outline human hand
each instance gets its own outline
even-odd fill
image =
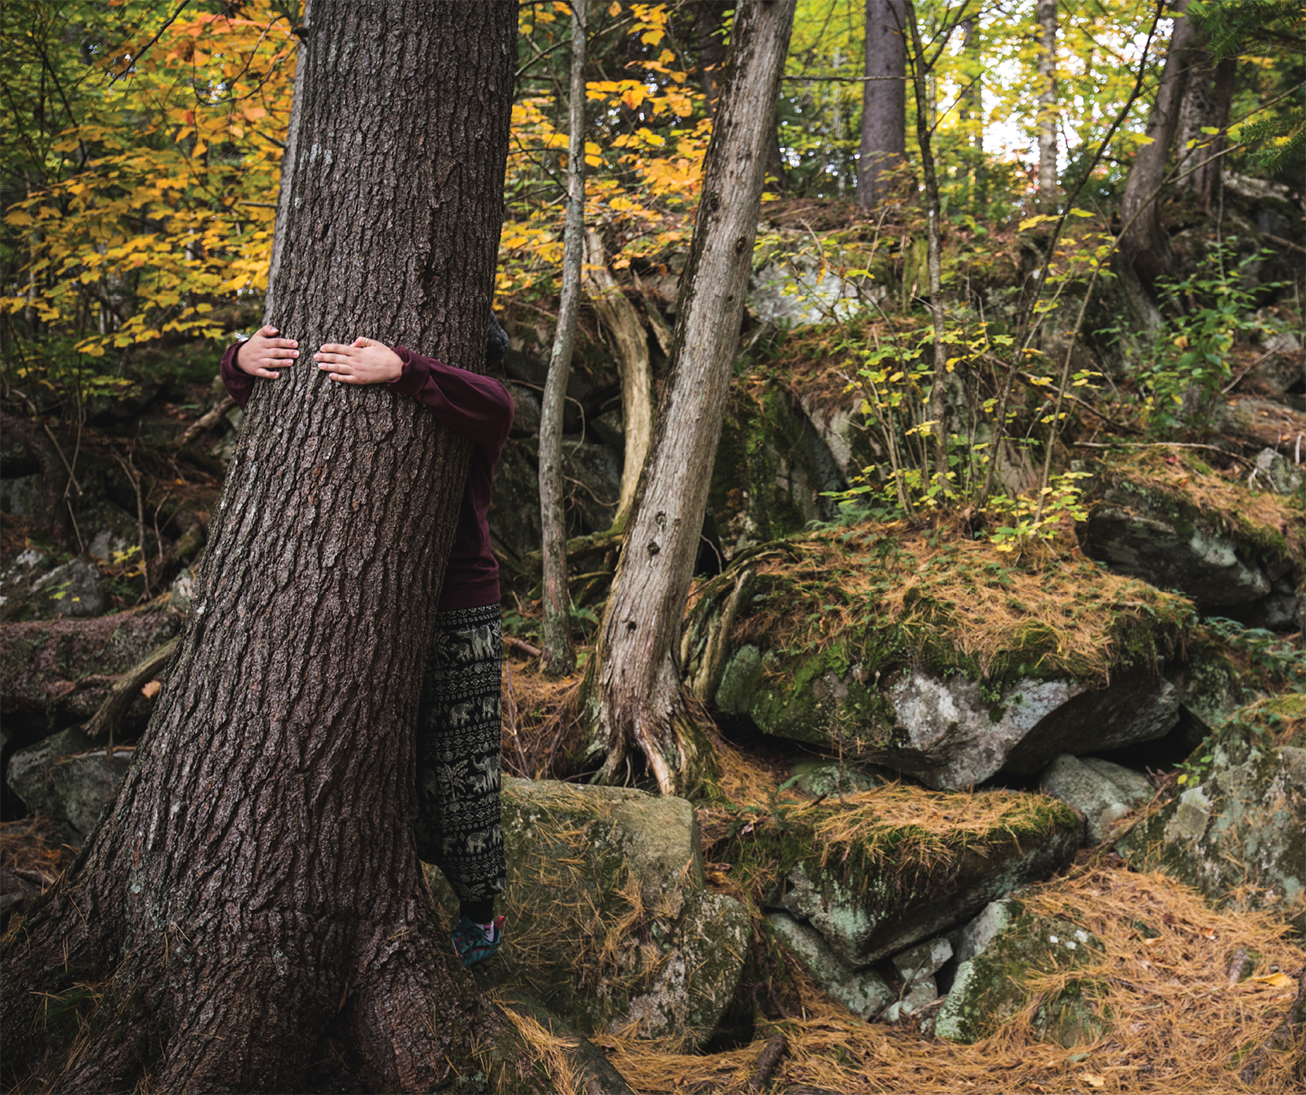
[[[328,372],[330,379],[345,383],[363,385],[387,382],[398,378],[402,373],[403,361],[391,348],[375,340],[359,337],[351,345],[335,344],[324,344],[314,358],[320,370]]]
[[[297,340],[277,338],[278,330],[270,325],[265,325],[249,339],[239,346],[235,361],[237,368],[248,375],[275,380],[281,375],[278,370],[290,367],[298,357]]]

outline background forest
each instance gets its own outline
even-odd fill
[[[515,88],[493,311],[510,339],[499,373],[515,399],[516,424],[496,480],[491,526],[504,575],[506,803],[520,836],[544,810],[558,835],[513,863],[519,953],[495,990],[552,1089],[730,1091],[1267,1091],[1301,1082],[1306,1039],[1306,704],[1306,311],[1306,19],[1289,0],[798,0],[780,85],[742,329],[725,331],[732,363],[716,455],[687,472],[708,488],[691,589],[665,627],[673,694],[660,732],[640,737],[607,713],[605,612],[621,591],[626,532],[652,476],[640,480],[683,338],[686,271],[713,129],[731,92],[734,2],[519,4]],[[71,859],[125,771],[164,679],[243,417],[215,377],[222,348],[263,324],[300,42],[313,31],[298,2],[48,0],[4,5],[0,198],[0,652],[4,675],[3,913],[12,926]],[[693,802],[688,818],[566,797],[556,784],[628,784]],[[666,829],[685,845],[674,870],[644,865],[637,834]],[[350,1063],[339,1060],[322,1090],[350,1090]]]

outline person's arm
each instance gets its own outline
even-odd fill
[[[454,368],[401,347],[392,349],[374,340],[360,338],[350,345],[325,344],[315,356],[318,366],[338,382],[361,385],[381,383],[396,393],[412,397],[429,409],[437,420],[482,446],[493,463],[497,462],[512,423],[513,405],[511,396],[500,382],[493,378]]]
[[[417,354],[403,347],[396,347],[395,351],[403,363],[402,374],[386,384],[389,389],[412,397],[427,407],[439,421],[482,446],[490,457],[492,465],[497,463],[513,421],[514,405],[510,394],[498,379],[445,365],[440,361]]]
[[[279,377],[279,370],[293,365],[298,356],[297,341],[278,337],[278,329],[266,324],[249,339],[228,348],[221,362],[221,377],[228,392],[240,407],[245,407],[253,388],[255,377],[274,380]]]

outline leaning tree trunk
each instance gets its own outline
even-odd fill
[[[891,189],[892,171],[904,161],[906,144],[906,0],[865,0],[865,76],[857,184],[859,204],[864,208],[876,206],[887,198]]]
[[[613,338],[615,357],[621,382],[624,437],[624,457],[618,506],[612,527],[623,530],[630,513],[652,436],[652,406],[650,356],[648,339],[638,314],[607,267],[604,244],[598,232],[590,228],[587,234],[584,280],[591,307]]]
[[[797,0],[752,0],[741,5],[734,29],[731,72],[709,148],[693,242],[677,310],[670,375],[659,412],[657,428],[604,619],[598,652],[589,673],[599,745],[607,754],[601,778],[620,782],[628,772],[632,753],[641,753],[664,793],[680,793],[692,787],[712,765],[709,751],[684,710],[681,682],[672,657],[688,594],[739,334],[764,180],[766,148],[774,122],[780,80]]]
[[[1185,16],[1189,0],[1175,0],[1173,7],[1176,16],[1156,98],[1144,132],[1149,141],[1138,150],[1129,171],[1120,211],[1122,227],[1119,243],[1122,269],[1138,319],[1150,327],[1160,320],[1150,296],[1157,279],[1169,271],[1170,246],[1160,224],[1158,196],[1164,178],[1167,158],[1179,124],[1181,106],[1193,62],[1201,58],[1200,37],[1192,19]]]
[[[327,1038],[344,1044],[369,1086],[424,1091],[441,1081],[489,1021],[467,979],[433,939],[433,906],[414,848],[414,724],[425,648],[465,475],[468,449],[414,402],[379,389],[332,385],[311,364],[313,347],[365,334],[438,354],[455,366],[482,367],[499,227],[515,54],[516,8],[504,4],[359,1],[313,5],[305,17],[267,320],[301,344],[300,363],[275,383],[259,382],[215,517],[201,588],[154,716],[118,795],[66,877],[4,942],[5,992],[0,1000],[9,1082],[68,1091],[130,1090],[142,1081],[157,1091],[304,1091]]]

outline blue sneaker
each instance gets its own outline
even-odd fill
[[[487,961],[494,957],[501,943],[505,916],[499,915],[488,925],[477,924],[465,916],[461,918],[458,924],[450,933],[451,942],[456,953],[460,956],[464,968],[469,968]]]

